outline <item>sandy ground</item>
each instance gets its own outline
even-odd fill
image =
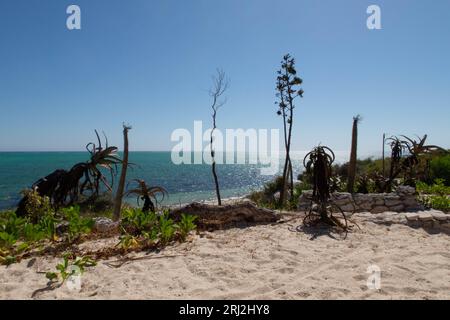
[[[0,299],[29,299],[35,291],[34,299],[450,299],[450,235],[443,233],[433,234],[421,229],[414,229],[401,224],[386,225],[377,223],[367,215],[354,218],[362,229],[349,234],[346,240],[323,234],[311,240],[311,233],[295,231],[295,227],[300,224],[300,218],[275,225],[256,226],[244,229],[233,229],[193,236],[191,242],[172,246],[157,254],[139,254],[132,256],[139,259],[127,263],[117,268],[107,264],[119,258],[99,262],[97,266],[89,269],[81,276],[81,291],[70,290],[66,284],[54,290],[46,290],[45,271],[53,270],[60,259],[46,257],[23,261],[8,267],[0,266]],[[381,289],[369,289],[366,284],[369,276],[367,269],[371,264],[381,268]],[[117,239],[102,240],[114,243]],[[92,247],[100,243],[90,243]]]

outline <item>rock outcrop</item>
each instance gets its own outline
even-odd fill
[[[374,194],[352,194],[343,192],[341,193],[337,192],[332,194],[331,202],[337,205],[345,212],[370,212],[376,214],[389,211],[390,212],[394,212],[415,211],[423,209],[422,205],[417,201],[414,187],[404,186],[399,186],[396,191],[392,193]],[[303,192],[299,199],[298,210],[308,210],[312,197],[312,190]]]
[[[233,227],[247,226],[249,224],[266,224],[276,222],[280,217],[275,211],[257,207],[255,204],[249,201],[247,201],[240,203],[220,206],[198,203],[192,203],[184,207],[173,209],[168,215],[176,221],[180,220],[181,214],[195,215],[197,218],[195,222],[198,228],[209,230],[223,229]]]

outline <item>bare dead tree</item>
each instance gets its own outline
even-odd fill
[[[125,185],[126,175],[127,169],[129,164],[128,157],[129,152],[128,151],[129,147],[128,146],[128,131],[133,127],[123,124],[124,149],[122,164],[121,174],[117,190],[114,204],[114,208],[113,217],[116,222],[120,219],[120,215]]]
[[[216,168],[215,154],[214,143],[214,132],[217,127],[216,124],[216,118],[218,110],[226,103],[226,99],[223,98],[224,93],[229,88],[229,82],[226,78],[225,73],[222,69],[217,69],[216,74],[212,79],[213,84],[210,90],[209,89],[209,94],[212,99],[211,110],[212,108],[212,124],[213,124],[210,136],[210,152],[212,160],[212,172],[214,179],[217,199],[218,201],[218,205],[221,206],[221,201],[220,190]]]

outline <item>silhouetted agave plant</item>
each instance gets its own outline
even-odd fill
[[[56,207],[72,203],[77,200],[78,196],[87,190],[91,190],[91,195],[96,196],[99,194],[100,182],[102,182],[108,190],[112,190],[113,179],[115,172],[115,166],[123,161],[117,155],[117,147],[110,147],[105,135],[105,147],[104,149],[97,131],[95,131],[98,140],[98,144],[92,143],[87,144],[86,148],[90,154],[90,159],[86,162],[76,164],[69,170],[58,169],[45,177],[38,180],[32,185],[32,189],[36,189],[40,196],[46,196],[50,198],[52,204]],[[25,195],[19,203],[16,212],[20,217],[27,214],[26,208],[27,196]],[[109,184],[99,167],[107,168],[111,175],[111,184]],[[84,177],[84,181],[80,184],[80,180]]]
[[[329,225],[338,227],[347,233],[349,228],[347,220],[341,208],[330,201],[331,195],[330,191],[332,174],[332,165],[335,159],[335,155],[331,149],[325,146],[318,146],[305,156],[303,163],[306,169],[307,170],[312,173],[313,194],[311,204],[308,212],[304,220],[304,225],[311,225],[319,222],[323,222]],[[332,211],[332,207],[336,207],[342,215],[344,223],[334,216]],[[312,210],[315,203],[317,206],[317,213]]]
[[[133,181],[138,184],[137,188],[132,189],[127,191],[125,194],[127,196],[133,195],[137,196],[137,203],[140,207],[140,200],[144,201],[142,209],[143,212],[155,212],[158,201],[157,195],[159,194],[162,195],[162,201],[168,193],[164,188],[159,186],[155,186],[149,187],[144,180],[134,179]]]
[[[396,180],[403,172],[404,184],[415,185],[415,182],[420,176],[419,168],[421,163],[421,159],[426,158],[426,156],[432,155],[438,153],[446,153],[446,150],[436,145],[426,145],[425,142],[427,138],[427,134],[416,140],[404,136],[400,136],[405,139],[403,140],[398,137],[394,136],[388,139],[391,149],[391,164],[389,177],[385,185],[386,185],[385,192],[391,192],[391,191],[395,178]]]
[[[424,135],[421,139],[419,136],[417,140],[412,139],[405,136],[402,136],[405,140],[402,141],[408,151],[408,155],[403,159],[402,164],[402,168],[404,172],[404,176],[405,184],[409,184],[415,186],[415,181],[421,178],[420,173],[418,169],[421,163],[421,159],[425,159],[429,160],[429,156],[439,153],[447,153],[447,150],[435,145],[426,145],[425,143],[428,135]],[[425,161],[428,163],[425,165],[429,165],[429,161]]]
[[[122,161],[117,154],[118,148],[114,146],[108,146],[108,141],[105,135],[105,147],[103,148],[98,132],[95,130],[96,135],[97,137],[98,145],[92,142],[86,145],[86,149],[90,154],[90,160],[84,164],[85,174],[85,180],[81,187],[81,194],[86,189],[92,190],[93,194],[98,195],[100,187],[100,183],[101,181],[110,192],[112,188],[117,165],[122,163]],[[100,168],[104,168],[109,171],[111,178],[111,184],[109,184],[106,178],[101,171]]]

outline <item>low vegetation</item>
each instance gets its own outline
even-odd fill
[[[450,212],[450,186],[446,186],[443,179],[436,179],[434,183],[430,185],[423,182],[418,182],[416,185],[417,192],[419,193],[419,200],[427,207],[448,212]]]
[[[85,217],[81,217],[79,213],[79,207],[72,207],[63,209],[58,212],[53,211],[48,205],[48,199],[37,194],[30,194],[32,199],[36,199],[28,206],[32,215],[25,217],[19,217],[14,211],[8,211],[0,213],[0,263],[7,264],[15,262],[32,253],[45,252],[45,248],[52,244],[69,246],[77,240],[91,233],[94,222],[92,218]]]
[[[88,239],[93,230],[94,222],[92,217],[81,215],[79,206],[72,206],[55,211],[49,204],[49,199],[41,196],[35,192],[31,192],[28,198],[32,200],[28,204],[27,210],[32,214],[25,217],[20,217],[13,211],[0,212],[0,264],[9,264],[17,262],[24,258],[49,252],[62,253],[68,250],[70,256],[70,249],[73,244]],[[123,217],[120,223],[121,232],[117,247],[121,249],[120,253],[124,253],[129,249],[137,250],[160,247],[168,245],[174,241],[185,241],[189,233],[196,228],[195,222],[196,216],[184,215],[176,222],[169,218],[168,212],[156,213],[152,211],[145,212],[140,209],[130,208],[124,208],[122,212]],[[98,255],[104,257],[118,253],[113,250],[106,252]]]
[[[182,214],[179,222],[175,223],[173,219],[169,218],[169,214],[167,210],[159,214],[151,211],[145,212],[139,209],[126,209],[122,214],[123,216],[121,226],[122,233],[118,245],[125,249],[131,248],[135,249],[139,247],[145,248],[154,247],[160,245],[164,246],[175,240],[181,241],[185,241],[188,234],[196,228],[195,221],[196,217]]]
[[[62,262],[56,265],[56,271],[46,272],[46,278],[50,281],[49,285],[59,282],[61,286],[69,277],[76,275],[80,275],[84,273],[86,267],[92,267],[96,265],[95,261],[89,257],[85,256],[86,257],[77,257],[71,261],[70,258],[70,254],[65,254]]]

